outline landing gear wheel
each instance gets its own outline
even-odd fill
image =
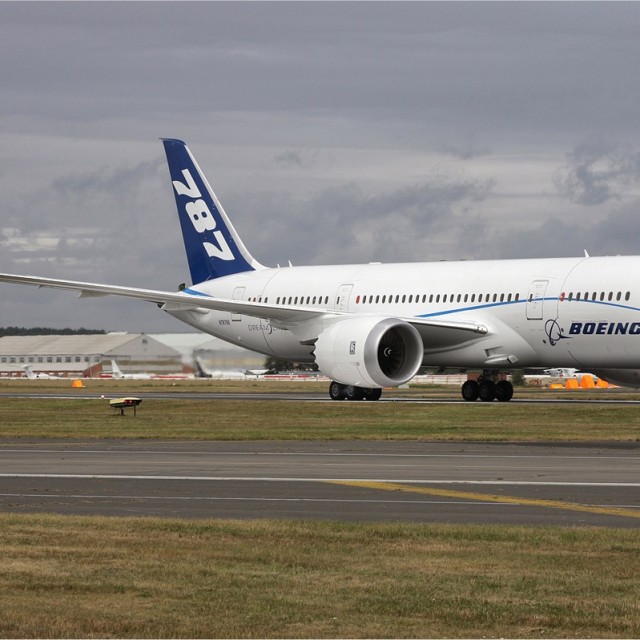
[[[468,380],[462,385],[461,390],[462,396],[465,401],[475,401],[478,399],[480,391],[480,386],[477,381],[473,380]]]
[[[491,380],[485,380],[479,384],[479,399],[484,402],[489,402],[493,401],[496,397],[496,386]]]
[[[382,392],[382,388],[365,388],[364,391],[364,399],[368,401],[376,401],[380,399]]]
[[[329,394],[332,400],[344,400],[346,396],[346,387],[343,385],[334,381],[331,381],[329,389]]]
[[[514,391],[511,382],[505,380],[501,380],[496,383],[495,388],[495,396],[498,401],[503,402],[507,402],[511,400],[513,396]]]
[[[345,387],[345,395],[347,400],[358,401],[364,399],[365,393],[365,389],[360,387],[350,385]]]

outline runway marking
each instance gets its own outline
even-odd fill
[[[49,493],[45,494],[25,493],[0,493],[0,498],[15,498],[82,499],[133,500],[209,501],[246,501],[269,502],[306,502],[329,503],[352,503],[375,504],[398,504],[396,500],[367,499],[308,498],[289,498],[239,497],[203,496],[169,496],[86,494],[61,494]],[[433,500],[406,500],[401,504],[435,504],[439,505],[446,504],[465,504],[488,505],[493,503],[470,502]],[[511,506],[505,504],[501,506]]]
[[[0,498],[47,499],[105,500],[156,501],[170,501],[219,502],[223,501],[238,502],[269,502],[302,503],[379,504],[399,504],[397,500],[370,499],[311,498],[296,498],[236,497],[206,496],[169,496],[98,494],[75,494],[49,493],[45,494],[29,493],[0,493]],[[406,500],[401,502],[402,505],[462,505],[511,507],[520,506],[520,502],[504,502],[456,499],[451,501],[443,500]],[[603,507],[608,512],[612,509],[622,510],[633,509],[633,505],[619,505],[621,506]],[[597,504],[593,508],[600,508]]]
[[[437,454],[370,452],[276,452],[244,451],[239,452],[227,451],[171,450],[167,449],[153,451],[149,450],[125,449],[112,450],[104,449],[79,449],[75,448],[41,449],[36,445],[32,448],[14,448],[0,444],[0,453],[13,453],[79,455],[107,454],[143,456],[189,455],[224,457],[313,457],[342,458],[346,457],[365,458],[416,458],[421,459],[460,458],[466,461],[470,459],[516,459],[549,460],[548,454],[528,454],[524,455],[512,454],[463,452],[447,454]],[[616,455],[564,455],[554,456],[552,460],[597,460],[636,461],[640,460],[640,456]]]
[[[482,480],[430,479],[377,479],[304,477],[218,476],[201,476],[106,474],[46,474],[24,473],[0,473],[0,478],[69,479],[139,480],[186,481],[225,482],[268,482],[327,483],[363,485],[370,484],[380,488],[384,485],[403,487],[405,491],[419,490],[406,485],[476,485],[517,486],[549,486],[572,487],[640,488],[640,483],[608,482],[582,482],[536,481]]]
[[[408,485],[389,482],[361,481],[330,481],[334,484],[386,491],[397,491],[451,498],[456,498],[486,502],[550,508],[590,513],[601,515],[606,515],[636,518],[640,519],[640,511],[635,511],[631,509],[612,507],[604,507],[593,505],[586,505],[556,500],[524,498],[513,496],[502,496],[498,495],[423,487],[413,487]]]

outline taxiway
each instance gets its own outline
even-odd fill
[[[640,527],[640,443],[563,444],[553,443],[519,444],[396,442],[211,442],[0,440],[0,510],[7,512],[51,512],[65,514],[151,516],[190,518],[287,518],[368,521],[534,524]]]

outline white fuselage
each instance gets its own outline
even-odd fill
[[[409,320],[416,318],[477,322],[487,326],[485,335],[472,335],[462,345],[458,339],[448,344],[446,330],[440,330],[435,340],[433,332],[418,326],[424,345],[423,365],[438,367],[577,367],[640,368],[640,291],[635,274],[640,272],[640,256],[483,261],[291,267],[259,270],[223,277],[194,286],[189,290],[213,297],[312,309],[330,309],[355,316],[378,315]],[[203,309],[192,311],[169,311],[172,315],[203,331],[246,348],[282,358],[300,361],[313,361],[312,346],[302,343],[295,331],[278,327],[276,323],[242,315]]]

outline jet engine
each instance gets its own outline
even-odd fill
[[[321,371],[333,380],[342,384],[368,388],[376,388],[401,385],[407,382],[417,373],[423,358],[423,345],[421,337],[417,330],[407,322],[398,319],[381,316],[372,316],[339,320],[321,333],[316,341],[314,353],[316,363]]]

